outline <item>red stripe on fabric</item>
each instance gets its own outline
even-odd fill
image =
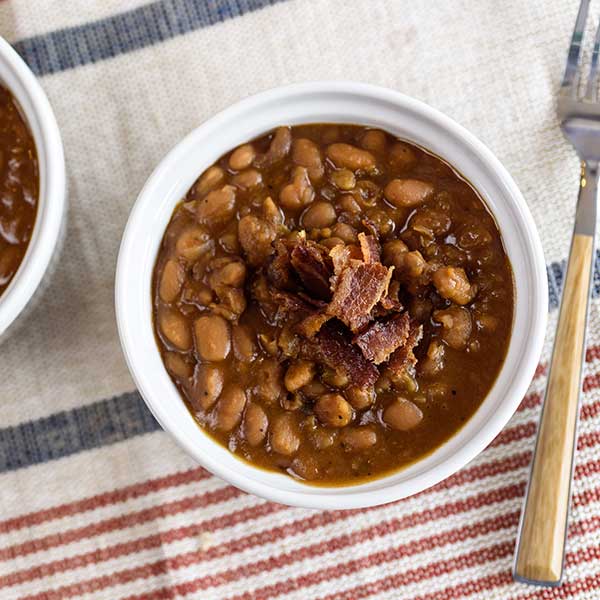
[[[198,536],[201,532],[209,529],[204,523],[170,530],[128,542],[117,544],[98,550],[42,564],[31,568],[13,572],[0,577],[0,588],[17,585],[65,571],[86,566],[155,548],[186,538]],[[327,511],[258,533],[243,537],[210,549],[200,556],[198,560],[210,560],[230,554],[241,552],[249,548],[267,543],[339,521],[344,521],[363,511],[358,509],[349,511]],[[529,464],[531,453],[527,452],[510,456],[503,459],[466,468],[422,493],[440,491],[525,467]],[[280,505],[268,504],[272,511],[286,509]]]
[[[594,346],[590,346],[586,351],[586,360],[587,362],[591,362],[596,359],[600,358],[600,345],[596,345]]]
[[[510,570],[507,570],[474,580],[473,580],[435,592],[413,597],[411,600],[439,600],[442,598],[445,600],[452,600],[472,595],[477,593],[482,594],[494,588],[511,584],[512,578]]]
[[[510,499],[516,489],[521,496],[525,487],[525,482],[480,494],[471,498],[402,517],[347,535],[341,536],[258,562],[195,580],[187,594],[212,587],[226,584],[241,578],[250,577],[279,568],[329,552],[346,548],[385,535],[484,506]],[[214,549],[205,553],[191,552],[93,580],[56,590],[60,595],[55,598],[78,596],[90,586],[96,591],[110,586],[126,584],[138,579],[161,575],[177,569],[185,568],[204,560],[208,560],[228,555],[230,551],[229,546],[221,549]],[[600,493],[600,487],[595,490],[575,496],[573,502],[575,506],[580,506],[596,500]],[[179,586],[159,589],[156,595],[144,596],[144,598],[168,598],[183,594]],[[592,472],[600,472],[600,459],[584,464],[575,474],[576,478]],[[296,522],[294,534],[311,528],[310,519]],[[253,544],[269,543],[276,540],[256,534],[253,538]],[[235,600],[263,598],[254,591],[252,596],[241,596]],[[429,537],[411,542],[408,546],[417,547]],[[336,522],[338,513],[330,513],[331,522]],[[514,526],[518,522],[519,511],[514,511]],[[44,596],[35,596],[27,600],[43,600]],[[286,593],[292,589],[277,590],[277,594]],[[585,527],[581,526],[573,533],[584,531]],[[596,521],[590,521],[587,525],[588,530]],[[452,530],[442,535],[450,535],[458,530]],[[231,543],[237,548],[238,540]],[[133,596],[127,600],[135,600],[137,596]],[[345,512],[340,519],[348,517]],[[442,545],[439,540],[434,546]],[[481,536],[488,531],[480,531]],[[47,600],[54,600],[51,595]],[[474,528],[479,525],[469,525]],[[359,511],[352,511],[352,515]]]
[[[359,511],[319,513],[316,517],[302,520],[243,538],[199,554],[193,553],[172,559],[181,563],[181,568],[202,560],[209,560],[244,550],[255,545],[270,543],[284,537],[351,517]],[[121,544],[105,550],[102,559],[106,560],[120,556],[131,551],[140,551],[149,547],[154,547],[193,535],[198,535],[201,531],[214,530],[214,526],[200,525],[195,528],[182,528],[126,544]],[[525,466],[528,462],[531,453],[526,452],[501,460],[464,470],[441,484],[459,484]],[[100,558],[97,552],[84,555],[88,560],[81,561],[81,557],[72,557],[71,562],[57,561],[53,570],[52,563],[29,571],[15,573],[2,580],[4,585],[14,585],[70,568],[77,568],[93,562],[93,557]],[[115,575],[130,581],[172,568],[163,561],[158,562]],[[575,475],[577,479],[600,471],[600,460],[586,463],[576,466]],[[409,515],[405,518],[410,527],[436,518],[429,510],[425,512]],[[597,500],[600,492],[595,489],[573,497],[573,502],[575,506]],[[436,509],[437,519],[452,513],[452,505],[447,505]],[[278,506],[264,504],[259,507]],[[76,589],[75,595],[82,592]],[[250,518],[249,513],[244,519]]]
[[[326,541],[296,549],[292,551],[204,577],[194,581],[192,590],[186,593],[217,586],[279,568],[335,550],[343,549],[361,542],[446,517],[522,496],[525,484],[521,483],[485,492],[471,497],[378,524],[354,533],[331,538]],[[189,566],[206,557],[205,553],[192,552],[169,559],[154,562],[144,566],[127,570],[48,591],[29,597],[25,600],[49,600],[76,597],[89,591],[98,591],[107,587],[128,583],[134,580],[162,574]],[[148,599],[155,598],[172,597],[164,594],[182,594],[176,585],[175,588],[164,588],[143,597]],[[423,540],[410,542],[407,547],[418,547]],[[457,530],[451,530],[446,536],[455,536]],[[518,514],[515,510],[514,517],[515,526]],[[477,524],[468,526],[476,529]],[[335,519],[335,513],[330,517]]]
[[[264,600],[296,590],[315,585],[328,580],[353,574],[357,571],[419,554],[447,544],[457,543],[478,535],[515,526],[518,520],[518,512],[509,514],[425,538],[415,542],[410,542],[337,565],[320,569],[298,577],[233,596],[228,600]],[[456,558],[405,571],[403,581],[415,583],[439,573],[440,568],[448,572],[458,568],[471,566],[510,554],[513,545],[509,543],[501,543],[482,550],[478,550]],[[210,577],[187,582],[167,588],[158,589],[141,595],[128,596],[125,600],[160,600],[193,594],[203,589],[230,582]],[[269,569],[280,568],[286,565],[270,564]],[[346,596],[337,594],[331,597],[337,600]],[[347,597],[354,600],[356,596]],[[339,549],[333,546],[332,550]]]
[[[442,598],[446,600],[452,600],[486,592],[498,587],[510,585],[514,582],[509,569],[454,586],[450,586],[436,592],[412,597],[411,600],[438,600]],[[540,588],[519,596],[511,596],[513,600],[529,600],[540,599],[549,600],[563,598],[569,598],[578,593],[596,590],[600,584],[600,573],[583,578],[564,582],[559,588]],[[567,553],[565,560],[567,567],[590,561],[600,557],[600,549],[596,546],[590,546],[574,552]]]
[[[136,525],[152,520],[169,516],[223,502],[240,496],[245,493],[234,487],[229,486],[217,490],[148,508],[117,517],[107,519],[85,526],[64,531],[60,533],[49,535],[11,546],[0,549],[0,560],[7,560],[60,546]]]
[[[87,566],[160,547],[170,543],[199,536],[205,532],[213,532],[290,509],[286,506],[273,503],[261,503],[254,506],[229,513],[190,525],[173,529],[134,540],[113,545],[85,553],[38,565],[30,569],[9,573],[0,577],[0,588],[9,587],[30,582],[34,580],[70,570]],[[229,546],[237,551],[237,542],[232,542]],[[203,555],[207,556],[210,550]],[[340,512],[335,514],[345,515]]]
[[[452,600],[477,593],[482,593],[503,585],[512,584],[511,572],[507,569],[479,579],[463,583],[430,593],[412,597],[411,600]],[[357,586],[340,594],[330,595],[321,598],[318,600],[358,600],[374,594],[401,587],[406,584],[403,572],[391,577],[387,577],[365,584]],[[559,588],[548,589],[550,588],[541,589],[519,597],[518,600],[524,600],[562,598],[568,598],[573,592],[573,587],[565,593],[564,584]],[[591,546],[566,555],[566,562],[568,566],[600,558],[600,548],[596,546]],[[596,520],[594,518],[581,522],[581,531],[590,531],[591,523]],[[436,571],[423,579],[438,577],[446,572]],[[479,563],[490,562],[500,556]],[[510,548],[514,549],[514,542],[510,542]],[[421,568],[431,567],[435,563]],[[574,588],[578,591],[582,591],[581,588]],[[408,585],[415,582],[408,581]]]
[[[49,521],[66,517],[134,499],[156,492],[175,487],[204,480],[212,476],[204,469],[199,467],[188,470],[174,473],[167,476],[148,480],[112,491],[99,494],[77,501],[55,506],[51,508],[29,513],[0,522],[0,533],[6,533],[27,527],[31,527]]]

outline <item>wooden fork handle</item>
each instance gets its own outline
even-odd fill
[[[543,585],[559,585],[562,575],[576,434],[582,369],[585,355],[585,336],[588,304],[594,264],[594,243],[597,172],[583,169],[576,223],[563,290],[561,307],[544,403],[517,544],[514,574],[516,580]]]

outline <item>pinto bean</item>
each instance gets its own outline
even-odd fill
[[[383,247],[383,262],[387,267],[392,265],[398,268],[403,268],[404,264],[404,257],[403,255],[409,251],[407,245],[401,240],[397,239],[386,242]]]
[[[170,344],[179,350],[186,351],[190,349],[192,344],[192,336],[186,320],[180,312],[173,309],[162,308],[158,313],[159,328],[163,335]]]
[[[337,216],[333,205],[328,202],[322,201],[318,201],[311,204],[302,215],[302,224],[307,229],[321,229],[329,226],[335,223]]]
[[[443,325],[442,339],[452,348],[460,350],[465,348],[471,335],[472,329],[472,322],[469,310],[461,307],[451,307],[444,310],[437,310],[433,312],[433,320]]]
[[[394,179],[388,183],[384,189],[384,196],[392,205],[398,208],[411,207],[421,204],[433,194],[434,186],[430,183],[415,179]]]
[[[246,275],[246,266],[240,259],[231,257],[224,257],[211,262],[210,268],[213,269],[210,275],[210,284],[213,289],[223,286],[241,287],[244,283]]]
[[[268,418],[264,410],[258,404],[252,403],[248,403],[245,411],[243,425],[243,435],[247,442],[252,446],[257,446],[263,442],[267,434],[268,426]]]
[[[196,198],[201,198],[209,192],[222,184],[225,178],[225,171],[220,167],[215,165],[208,168],[198,180],[195,186],[194,190]]]
[[[399,397],[390,404],[383,412],[383,421],[392,428],[401,431],[407,431],[417,426],[423,418],[423,414],[420,408],[409,400]]]
[[[323,424],[334,427],[344,427],[353,419],[353,411],[351,405],[346,401],[342,395],[334,393],[329,393],[321,396],[317,401],[314,408],[316,415]]]
[[[272,425],[270,440],[270,445],[274,452],[288,456],[295,454],[299,448],[301,440],[294,415],[290,413],[285,413],[276,418]]]
[[[372,388],[366,388],[355,385],[352,385],[345,390],[345,395],[348,401],[355,410],[362,410],[372,405],[375,400],[375,390]]]
[[[402,171],[407,170],[415,164],[416,160],[416,156],[413,150],[407,145],[401,142],[395,142],[390,149],[389,160],[392,166],[397,169]]]
[[[167,352],[164,356],[165,365],[169,373],[173,376],[179,379],[187,379],[193,375],[193,367],[185,359],[181,354],[174,352]]]
[[[351,194],[344,194],[339,201],[339,206],[342,211],[353,215],[357,214],[361,212],[361,208],[359,204]]]
[[[262,183],[262,176],[260,172],[255,169],[251,168],[242,171],[233,176],[231,179],[232,184],[244,190],[252,189],[256,187]]]
[[[324,171],[321,154],[317,145],[309,139],[303,138],[299,138],[292,143],[292,159],[295,164],[306,168],[307,173],[311,181],[319,181],[323,175]]]
[[[234,355],[236,359],[242,362],[251,362],[254,358],[256,354],[256,347],[251,330],[248,326],[239,324],[232,327],[232,338]]]
[[[194,375],[194,399],[204,411],[212,407],[223,390],[224,380],[224,374],[220,367],[202,364],[197,364]]]
[[[375,157],[370,152],[345,143],[335,143],[328,146],[326,152],[327,156],[337,168],[345,168],[354,171],[375,171],[376,163]]]
[[[253,215],[248,215],[239,220],[238,226],[238,237],[251,265],[256,266],[261,264],[273,251],[271,244],[276,236],[276,230],[271,224],[260,218]]]
[[[433,377],[443,370],[444,364],[445,346],[438,340],[432,340],[430,343],[426,354],[419,363],[419,373],[424,377]]]
[[[292,140],[292,135],[289,127],[279,127],[275,132],[268,151],[264,154],[257,157],[254,162],[258,168],[262,168],[270,166],[283,159],[290,151]]]
[[[286,389],[290,392],[294,392],[306,385],[313,379],[315,372],[315,366],[313,362],[305,360],[298,360],[291,363],[286,372],[284,382]]]
[[[267,359],[257,368],[257,384],[255,388],[255,394],[257,399],[269,405],[273,404],[278,401],[283,393],[282,374],[282,368],[276,359]]]
[[[339,189],[344,191],[348,191],[354,188],[356,183],[356,179],[353,171],[346,169],[342,169],[334,171],[330,174],[330,181]]]
[[[220,189],[211,191],[203,198],[199,200],[196,209],[196,217],[200,223],[211,227],[225,222],[233,215],[235,208],[236,193],[234,187],[230,185],[226,185]]]
[[[176,260],[170,259],[165,264],[160,281],[159,291],[159,295],[162,300],[167,303],[171,303],[176,299],[180,292],[182,287],[185,273],[183,266]]]
[[[176,242],[176,251],[179,256],[190,262],[195,262],[201,257],[209,253],[214,248],[214,243],[205,228],[194,225],[183,230]]]
[[[222,392],[217,402],[215,415],[217,428],[223,431],[231,431],[240,423],[246,402],[246,396],[244,390],[237,385],[229,384]]]
[[[452,221],[446,213],[432,209],[419,209],[410,221],[410,227],[414,230],[432,237],[441,236],[447,233],[450,229]]]
[[[317,479],[319,475],[319,464],[315,457],[304,454],[294,458],[291,465],[291,468],[297,476],[304,480],[309,481]]]
[[[342,448],[347,452],[362,451],[367,449],[375,445],[377,441],[377,435],[373,428],[368,426],[363,426],[359,427],[348,427],[343,429],[340,433],[340,440]]]
[[[441,267],[436,270],[433,275],[433,282],[437,290],[441,296],[460,305],[468,304],[474,297],[476,293],[476,288],[470,284],[464,269],[459,267]]]
[[[307,169],[304,167],[296,167],[293,174],[292,182],[282,188],[279,198],[281,205],[285,208],[291,210],[297,210],[311,203],[314,198],[314,190],[311,185]]]
[[[317,427],[310,433],[309,437],[310,441],[315,448],[319,450],[323,450],[332,446],[335,442],[337,438],[337,431],[327,428]]]
[[[235,171],[241,171],[251,165],[255,159],[256,153],[252,144],[243,144],[233,151],[229,159],[229,168]]]
[[[376,153],[383,153],[386,148],[386,134],[382,131],[373,129],[365,132],[360,141],[361,146],[367,150]]]
[[[197,352],[201,359],[215,362],[224,360],[228,356],[231,346],[231,338],[230,327],[227,321],[221,316],[213,314],[199,317],[194,323],[194,330]]]
[[[340,239],[347,244],[352,244],[358,242],[357,232],[355,228],[350,225],[346,223],[336,223],[332,229],[332,236],[336,237]]]

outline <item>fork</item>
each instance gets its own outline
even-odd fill
[[[586,326],[595,254],[596,208],[600,154],[600,105],[598,101],[598,70],[600,39],[600,24],[596,32],[589,76],[583,94],[579,92],[581,76],[580,56],[590,0],[581,0],[568,55],[564,76],[558,96],[557,111],[562,132],[575,149],[581,161],[580,187],[576,210],[575,223],[547,386],[528,485],[517,538],[513,576],[516,581],[549,586],[559,585],[562,579],[574,457],[576,443],[582,368],[584,363]]]

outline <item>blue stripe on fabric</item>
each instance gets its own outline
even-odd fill
[[[16,42],[14,46],[36,75],[46,75],[97,62],[149,46],[284,1],[279,0],[160,0],[135,9],[83,25],[62,29]]]
[[[160,429],[160,427],[137,392],[132,392],[68,411],[63,411],[47,417],[0,430],[0,472],[11,471],[61,458],[84,451],[105,446]]]

